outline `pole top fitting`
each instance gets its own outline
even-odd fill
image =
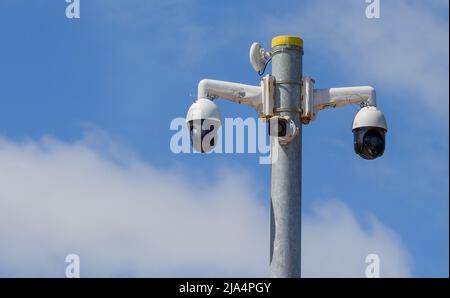
[[[279,36],[277,36],[272,39],[272,48],[281,45],[292,45],[300,47],[304,48],[303,47],[303,39],[297,36],[281,35]]]

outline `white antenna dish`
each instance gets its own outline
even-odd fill
[[[260,44],[256,42],[254,42],[251,46],[249,54],[250,62],[254,70],[258,73],[260,73],[264,68],[268,61],[270,57],[270,56]]]

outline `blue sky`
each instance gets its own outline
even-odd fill
[[[302,36],[305,44],[304,73],[316,79],[316,87],[371,85],[376,88],[378,105],[386,115],[389,127],[386,152],[382,158],[372,161],[363,160],[353,153],[351,124],[356,110],[352,107],[320,112],[317,120],[303,128],[303,213],[313,214],[317,204],[331,200],[343,203],[368,235],[374,234],[371,217],[374,217],[398,237],[408,255],[411,276],[448,276],[448,206],[449,198],[448,175],[448,1],[381,1],[381,19],[371,20],[365,18],[365,1],[282,1],[271,1],[262,5],[260,1],[205,1],[81,0],[81,18],[69,20],[65,16],[66,3],[62,0],[41,1],[1,0],[0,5],[0,136],[5,147],[21,150],[20,144],[38,142],[47,135],[68,147],[93,135],[94,139],[107,135],[108,141],[94,152],[111,151],[111,142],[156,171],[177,177],[185,175],[186,190],[222,179],[223,172],[245,172],[253,194],[264,211],[269,202],[270,166],[258,164],[258,154],[172,154],[169,145],[173,132],[168,129],[173,118],[183,117],[196,95],[197,84],[203,77],[257,85],[260,81],[248,62],[248,50],[252,42],[259,41],[268,49],[271,38],[279,34],[290,34]],[[220,101],[222,117],[255,117],[254,111],[246,107]],[[13,262],[0,268],[1,275],[28,274]],[[186,267],[174,267],[173,273],[202,274],[204,268]],[[0,189],[11,182],[6,174],[0,178]],[[211,274],[232,274],[219,268]],[[9,249],[0,247],[0,254],[7,255]]]

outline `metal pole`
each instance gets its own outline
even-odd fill
[[[271,240],[270,255],[270,268],[272,277],[284,277],[297,278],[301,276],[301,146],[302,129],[299,114],[301,90],[303,44],[303,40],[294,36],[277,36],[272,41],[272,50],[274,54],[272,58],[272,73],[276,80],[275,95],[275,111],[279,109],[277,114],[290,117],[296,124],[299,129],[299,135],[286,145],[281,145],[276,138],[272,137],[271,204],[271,223],[270,236]]]

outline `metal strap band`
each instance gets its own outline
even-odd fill
[[[281,53],[285,53],[291,51],[300,51],[303,55],[303,48],[301,47],[296,46],[292,45],[278,45],[280,46],[273,47],[271,51],[270,50],[271,54],[272,57],[276,55]]]
[[[298,108],[274,108],[274,112],[291,112],[298,113],[302,114],[302,109],[300,108],[296,109]]]
[[[302,81],[298,81],[286,80],[275,80],[274,84],[292,84],[302,86]]]

